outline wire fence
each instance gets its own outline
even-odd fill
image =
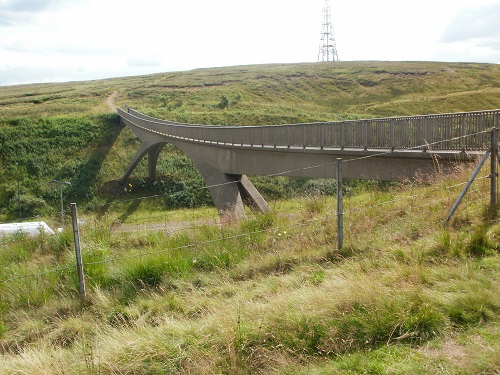
[[[385,193],[376,192],[382,196],[381,201],[361,206],[355,202],[355,196],[346,195],[343,215],[347,218],[346,227],[350,236],[363,236],[362,230],[356,227],[356,220],[364,216],[376,216],[381,218],[380,222],[396,219],[409,225],[415,219],[410,212],[438,208],[443,217],[456,199],[461,188],[467,184],[468,173],[459,174],[463,180],[444,187],[440,184],[434,185],[423,185],[416,183],[405,183],[405,194],[391,191]],[[140,257],[146,257],[168,252],[198,249],[226,241],[243,238],[251,239],[255,235],[266,233],[280,233],[291,230],[297,230],[320,223],[331,222],[338,214],[329,200],[318,189],[317,196],[296,198],[299,202],[298,220],[290,220],[283,224],[270,226],[263,229],[250,230],[230,235],[226,235],[221,231],[220,237],[207,240],[198,240],[180,246],[123,255],[112,254],[105,259],[84,262],[83,266],[94,266],[120,262]],[[220,224],[216,219],[188,221],[174,226],[168,219],[168,215],[158,215],[127,223],[129,230],[122,230],[110,229],[114,236],[122,236],[131,232],[141,233],[160,232],[166,232],[170,235],[185,231],[196,231],[203,227],[212,226],[220,228]],[[488,186],[490,175],[488,170],[484,170],[481,176],[477,178],[473,189],[469,191],[468,198],[464,205],[470,205],[475,212],[484,208],[483,202],[488,198]],[[22,275],[4,274],[0,282],[0,288],[6,284],[20,281],[25,279],[40,278],[51,273],[75,273],[75,267],[72,263],[66,266],[50,268],[34,272],[28,272]],[[1,251],[16,251],[17,247],[46,239],[34,239],[19,235],[0,240]],[[308,216],[303,213],[307,210],[314,212],[314,208],[308,207],[313,200],[327,199],[321,214]],[[105,205],[133,202],[161,197],[167,194],[157,194],[153,195],[109,202]],[[89,226],[82,226],[80,230],[83,238],[83,250],[85,253],[85,239],[90,238],[96,229]],[[275,202],[275,215],[282,217],[291,215],[287,209],[280,211],[279,202]],[[161,217],[165,223],[150,224]],[[55,218],[61,215],[61,211],[50,213]],[[288,170],[268,177],[288,174]],[[323,167],[327,165],[310,166],[311,168]],[[218,185],[203,187],[204,190]],[[437,221],[428,225],[438,225]],[[334,229],[335,225],[331,223],[330,228]],[[359,159],[354,159],[345,162],[350,162]],[[328,163],[333,167],[334,163]],[[446,195],[442,194],[445,189]]]
[[[206,245],[227,241],[233,239],[246,237],[249,238],[257,234],[263,233],[282,232],[295,228],[305,227],[326,220],[330,220],[336,218],[337,212],[332,207],[329,213],[313,218],[286,225],[274,226],[264,229],[241,233],[234,235],[211,240],[192,243],[186,245],[124,256],[113,256],[107,259],[95,262],[84,262],[84,267],[94,265],[119,262],[130,259],[148,256],[180,250],[185,250],[202,248]],[[430,194],[428,193],[400,198],[346,211],[343,213],[347,217],[355,217],[375,209],[379,215],[387,220],[391,218],[397,217],[403,212],[401,208],[387,212],[387,206],[391,206],[399,202],[407,203],[412,202],[420,196]],[[4,283],[13,282],[29,278],[38,278],[51,273],[75,272],[75,265],[61,267],[28,274],[20,276],[13,276],[0,280],[0,285]],[[418,210],[440,204],[444,202],[449,204],[450,198],[447,197],[428,201],[417,205],[408,204],[405,212],[413,210]],[[137,225],[136,232],[140,233],[164,231],[164,229],[152,228],[149,224]],[[475,199],[467,201],[465,204],[474,205],[485,200],[488,196],[483,195]],[[32,239],[24,238],[20,241],[15,241],[3,243],[4,246],[26,243],[33,241]],[[180,228],[176,231],[187,230],[194,231],[202,225],[193,224],[184,228]],[[485,193],[479,189],[473,189],[470,193]],[[407,215],[406,223],[411,223],[411,215]],[[464,183],[453,186],[456,187],[463,185]],[[84,228],[81,233],[86,233]],[[482,179],[487,179],[485,175]],[[345,204],[348,208],[349,203]],[[482,208],[476,208],[477,211]],[[356,233],[358,236],[362,233]],[[349,229],[349,222],[347,226]]]

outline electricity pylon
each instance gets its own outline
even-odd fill
[[[335,38],[334,33],[332,22],[331,9],[330,0],[324,0],[323,15],[321,34],[319,51],[318,56],[318,61],[338,61],[338,57]]]

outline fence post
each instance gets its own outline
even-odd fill
[[[498,129],[494,127],[491,130],[491,148],[490,152],[491,162],[491,169],[490,167],[491,175],[491,180],[490,203],[491,209],[496,209],[497,201],[497,183],[498,175],[497,171],[498,149]]]
[[[82,259],[81,255],[79,238],[78,225],[76,206],[76,203],[71,203],[71,214],[72,218],[73,230],[75,244],[75,248],[77,267],[79,283],[79,293],[81,297],[85,298],[86,296],[85,284]]]
[[[337,189],[337,216],[338,246],[338,250],[341,250],[343,246],[343,208],[342,185],[342,178],[341,167],[342,159],[337,157],[336,171]]]
[[[469,179],[467,183],[461,193],[459,197],[453,206],[449,213],[447,217],[443,222],[442,225],[445,226],[449,221],[456,210],[465,196],[481,169],[487,160],[490,156],[490,151],[486,151],[485,154],[480,162]]]

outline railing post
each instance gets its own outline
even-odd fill
[[[390,147],[393,152],[395,148],[395,121],[396,120],[392,119],[390,121]]]
[[[336,169],[337,191],[337,228],[338,236],[337,234],[338,242],[338,250],[340,251],[343,246],[343,207],[342,184],[342,176],[341,167],[342,159],[337,157]]]
[[[437,122],[434,116],[430,117],[431,116],[426,116],[425,122],[424,125],[424,135],[423,133],[424,138],[424,142],[427,144],[432,144],[434,141],[433,136],[433,132],[434,122]]]
[[[340,125],[340,148],[343,149],[345,148],[345,138],[344,140],[345,134],[344,136],[345,130],[345,125],[343,121]]]
[[[466,116],[465,112],[462,116],[460,130],[460,147],[462,151],[465,151],[466,147],[465,146],[465,122]]]
[[[365,125],[362,130],[363,130],[362,139],[363,137],[363,146],[364,150],[367,150],[368,148],[368,140],[369,128],[372,123],[371,121],[369,122],[367,121],[363,124]]]

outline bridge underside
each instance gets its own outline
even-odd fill
[[[239,146],[211,143],[170,137],[147,131],[122,117],[122,121],[136,133],[143,142],[121,181],[126,180],[143,157],[148,155],[149,179],[155,180],[158,157],[164,145],[170,143],[182,150],[192,160],[204,179],[222,219],[227,221],[245,218],[244,204],[257,211],[268,212],[272,210],[247,177],[247,175],[259,175],[270,176],[274,175],[335,178],[337,158],[342,158],[342,173],[344,178],[353,179],[395,181],[416,180],[429,180],[438,173],[448,172],[454,168],[457,163],[475,158],[478,153],[448,152],[412,151],[328,149],[314,148],[296,148],[269,146]]]
[[[231,173],[225,173],[218,168],[207,162],[201,157],[196,157],[190,156],[205,181],[220,215],[222,220],[227,221],[240,220],[246,218],[244,204],[248,206],[253,212],[271,212],[271,209],[267,203],[245,174]],[[156,169],[159,155],[162,149],[167,143],[163,142],[143,142],[124,175],[121,181],[123,182],[129,178],[132,172],[140,161],[147,155],[148,157],[148,163],[149,179],[153,182],[156,178]],[[188,147],[180,145],[181,150]],[[176,141],[171,143],[179,147]]]

